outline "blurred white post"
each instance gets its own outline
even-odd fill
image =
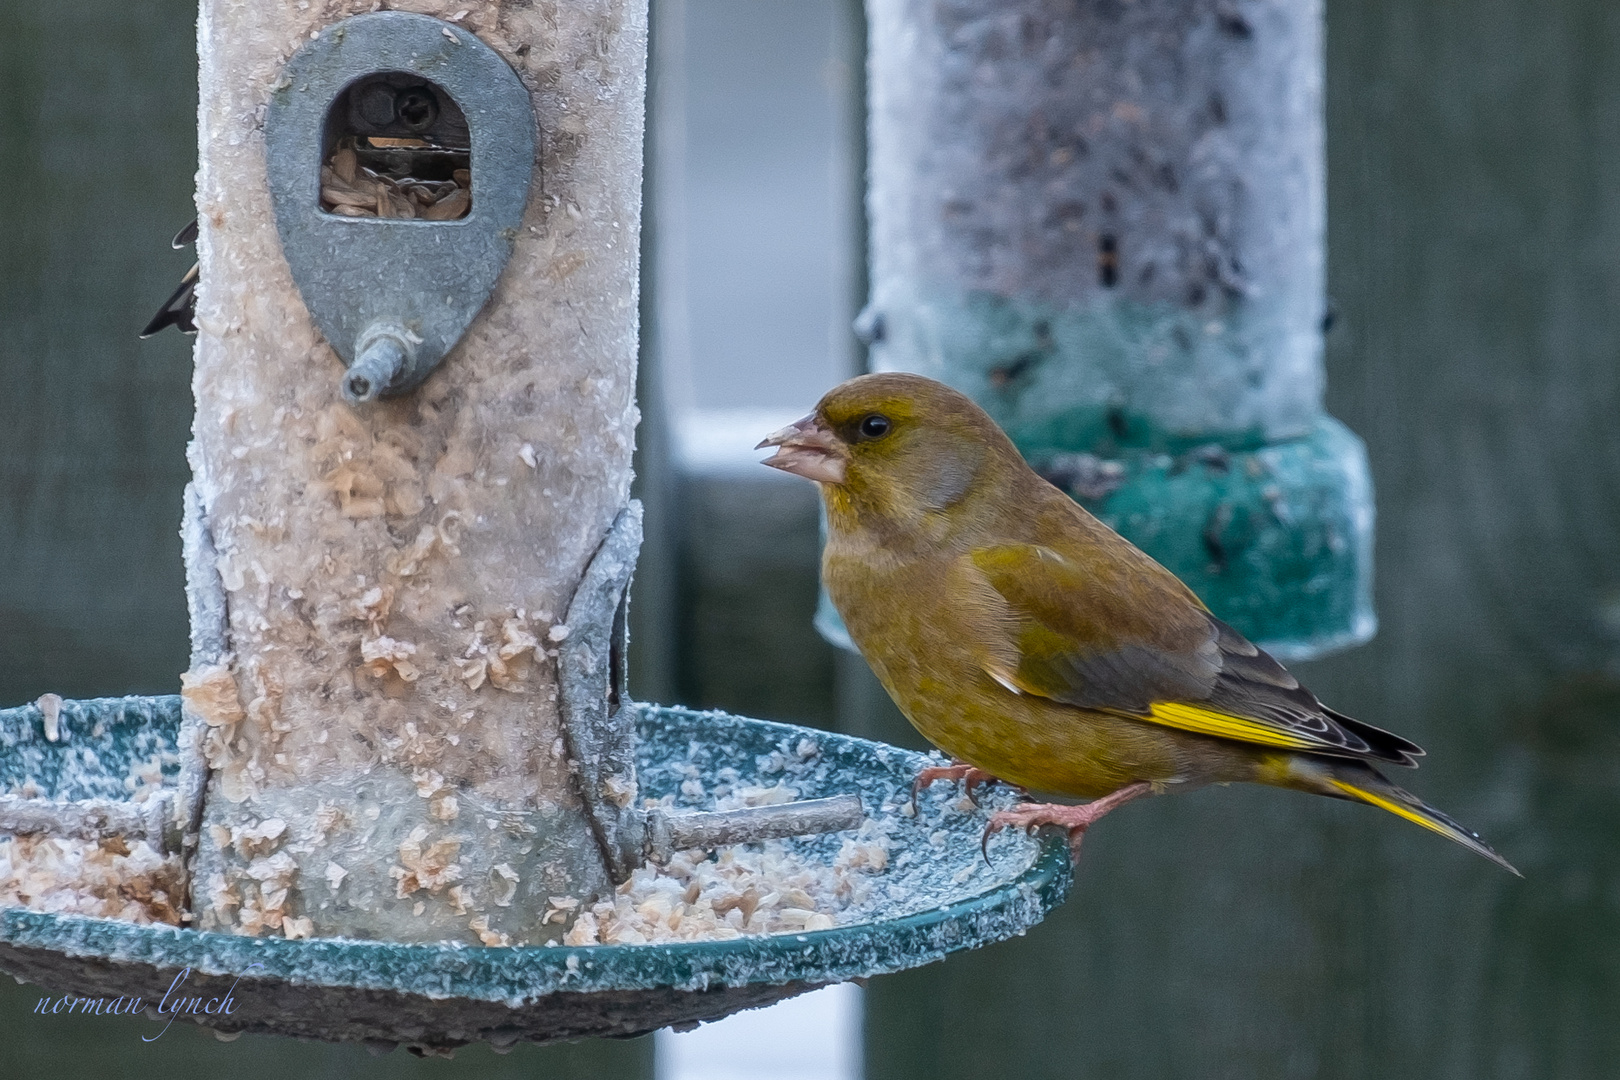
[[[656,1080],[859,1080],[862,1074],[862,989],[854,983],[844,983],[790,999],[764,1009],[740,1013],[685,1033],[662,1030],[656,1036]]]

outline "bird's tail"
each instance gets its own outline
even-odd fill
[[[1392,783],[1371,767],[1359,762],[1336,761],[1300,755],[1296,757],[1292,773],[1318,793],[1364,803],[1386,811],[1447,838],[1473,851],[1518,876],[1523,876],[1516,868],[1487,845],[1479,836],[1450,817]]]

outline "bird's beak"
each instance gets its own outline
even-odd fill
[[[845,481],[848,458],[844,444],[812,414],[767,436],[754,448],[777,447],[776,453],[762,464],[822,483],[841,484]]]

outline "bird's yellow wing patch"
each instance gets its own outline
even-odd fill
[[[1263,745],[1295,749],[1322,749],[1321,741],[1307,738],[1277,726],[1187,704],[1170,702],[1152,703],[1148,720],[1167,726],[1201,734],[1226,738]]]

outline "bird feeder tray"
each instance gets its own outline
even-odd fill
[[[735,783],[770,785],[787,778],[804,799],[855,792],[888,838],[888,866],[870,877],[870,894],[832,929],[714,941],[578,946],[483,947],[460,943],[404,944],[373,940],[254,937],[15,908],[0,910],[0,969],[52,992],[92,997],[140,996],[151,1006],[185,971],[184,994],[209,998],[231,992],[237,1007],[229,1014],[185,1016],[225,1034],[248,1031],[440,1052],[477,1040],[497,1046],[595,1036],[624,1036],[711,1020],[828,984],[907,969],[1025,932],[1064,899],[1072,881],[1066,843],[1057,835],[998,834],[981,856],[980,838],[990,813],[1015,801],[1012,791],[991,788],[973,808],[954,785],[935,784],[909,809],[911,782],[919,769],[939,759],[852,737],[718,713],[634,703],[642,795],[675,795],[679,809],[706,810],[712,792],[722,772]],[[179,697],[132,697],[63,703],[48,735],[37,706],[0,710],[0,789],[27,792],[35,803],[95,800],[94,806],[120,805],[133,764],[176,752],[181,710]],[[788,839],[789,849],[830,866],[842,841],[835,834]],[[177,784],[178,770],[170,767],[160,782]]]

